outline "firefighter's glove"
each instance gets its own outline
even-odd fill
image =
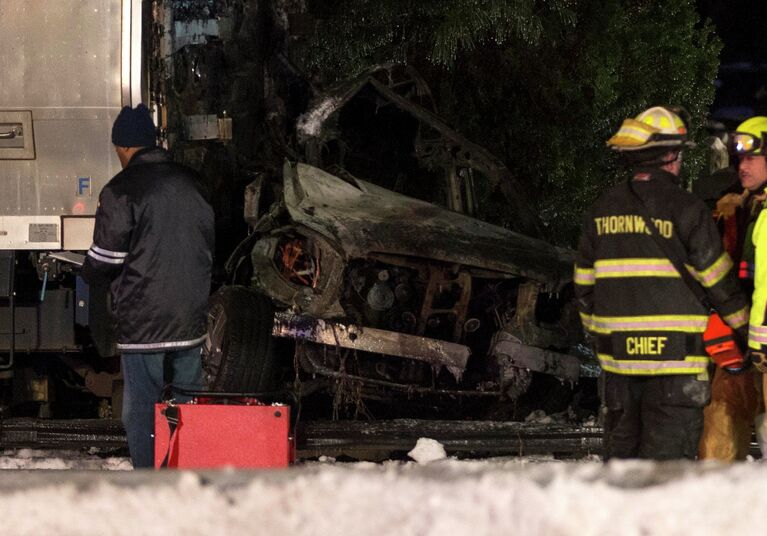
[[[737,208],[743,207],[745,200],[749,194],[748,190],[744,190],[743,194],[730,193],[725,195],[716,202],[716,209],[714,212],[716,219],[727,218],[735,214]]]
[[[756,369],[758,371],[762,373],[767,373],[767,354],[761,351],[753,350],[749,350],[747,357],[749,362],[750,361]]]

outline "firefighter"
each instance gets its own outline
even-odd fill
[[[753,229],[763,207],[767,182],[767,168],[761,142],[754,144],[754,140],[760,140],[767,129],[767,117],[754,117],[740,124],[730,138],[730,152],[737,160],[739,187],[731,190],[717,201],[715,215],[721,226],[725,248],[738,266],[738,275],[744,292],[750,296],[753,291],[754,265]],[[712,381],[711,403],[704,409],[704,427],[699,453],[700,459],[714,459],[730,462],[744,459],[748,455],[753,425],[761,404],[759,384],[763,379],[750,373],[739,375],[727,374],[723,369],[716,369]]]
[[[199,175],[192,170],[172,162],[167,152],[155,146],[156,130],[148,109],[141,104],[135,108],[124,107],[113,124],[112,140],[123,170],[112,178],[100,193],[93,240],[83,267],[83,277],[90,283],[102,278],[110,279],[113,308],[118,325],[118,347],[124,379],[123,420],[134,468],[152,467],[154,458],[154,405],[160,398],[166,383],[189,390],[201,389],[201,346],[205,340],[207,300],[210,289],[214,235],[214,212],[203,195]],[[188,397],[180,395],[175,398],[184,402]]]
[[[753,230],[744,245],[744,259],[749,260],[753,259],[753,264],[744,266],[752,270],[754,281],[748,343],[751,359],[759,372],[767,372],[767,359],[765,355],[767,348],[767,317],[766,313],[767,303],[767,211],[760,210],[753,226]],[[743,183],[754,189],[757,203],[763,207],[765,200],[765,188],[767,184],[767,117],[759,116],[750,119],[741,124],[731,136],[730,144],[733,152],[739,158],[739,174]],[[767,450],[767,427],[764,414],[764,397],[760,405],[761,414],[756,417],[756,433],[763,455]],[[764,374],[756,381],[763,398],[767,392]]]
[[[604,458],[695,459],[703,423],[703,407],[708,403],[710,391],[707,370],[709,361],[702,340],[709,312],[675,268],[666,250],[681,258],[721,315],[745,340],[748,311],[746,299],[739,287],[730,257],[723,249],[720,236],[705,204],[679,186],[682,152],[688,145],[687,128],[680,116],[669,108],[653,107],[626,121],[606,145],[624,156],[631,169],[630,180],[621,182],[602,195],[586,216],[576,259],[575,274],[576,291],[582,322],[594,340],[603,373],[601,380],[604,428]]]

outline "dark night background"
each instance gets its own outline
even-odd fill
[[[721,64],[717,87],[716,97],[711,109],[713,118],[721,120],[731,126],[751,115],[767,115],[767,2],[756,0],[697,0],[698,8],[702,16],[712,20],[724,45],[721,56]]]

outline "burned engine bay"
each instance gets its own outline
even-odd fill
[[[582,374],[581,358],[566,352],[579,348],[582,333],[573,304],[569,253],[535,239],[348,177],[346,181],[306,164],[286,163],[280,187],[281,197],[259,218],[255,211],[262,193],[270,185],[264,175],[248,187],[246,214],[254,229],[228,262],[230,272],[241,293],[256,293],[267,297],[276,310],[271,335],[295,341],[293,365],[304,375],[302,389],[330,391],[339,399],[359,410],[361,400],[396,401],[413,408],[419,399],[434,407],[455,403],[455,397],[492,400],[516,400],[527,392],[536,372],[564,382],[576,382]],[[218,339],[216,360],[233,359],[240,369],[254,365],[246,355],[226,354],[226,341]],[[221,316],[212,318],[211,332],[217,332]]]

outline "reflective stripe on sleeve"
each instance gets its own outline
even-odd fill
[[[737,329],[747,324],[749,320],[749,316],[750,312],[748,307],[745,307],[740,310],[734,313],[727,315],[723,317],[724,321],[731,327],[734,329]]]
[[[584,329],[588,331],[592,331],[593,330],[592,321],[592,316],[584,313],[583,312],[579,312],[580,318]]]
[[[686,356],[684,360],[666,361],[634,360],[621,360],[615,359],[612,355],[599,353],[598,356],[602,369],[608,372],[627,375],[657,375],[680,374],[699,374],[703,373],[707,370],[709,359],[707,356]]]
[[[595,270],[592,268],[581,268],[576,265],[574,272],[574,280],[575,284],[587,286],[589,285],[593,285],[595,281]]]
[[[592,331],[602,334],[609,334],[615,331],[644,331],[648,330],[685,332],[692,333],[701,333],[705,330],[708,319],[708,315],[652,315],[628,317],[608,317],[592,315]]]
[[[708,288],[712,287],[722,280],[733,266],[732,260],[727,252],[725,252],[707,268],[701,271],[697,271],[692,268],[688,268],[693,275],[704,287]]]
[[[124,263],[125,259],[128,255],[128,252],[118,252],[105,249],[97,246],[94,242],[91,246],[87,253],[87,255],[96,260],[101,262],[118,265]]]
[[[88,256],[98,261],[111,264],[123,264],[125,260],[124,258],[113,258],[104,256],[97,253],[90,249],[87,253]]]
[[[92,244],[90,249],[94,251],[94,253],[101,254],[101,255],[116,258],[123,258],[128,256],[128,252],[117,252],[104,249],[99,247],[94,244]]]

